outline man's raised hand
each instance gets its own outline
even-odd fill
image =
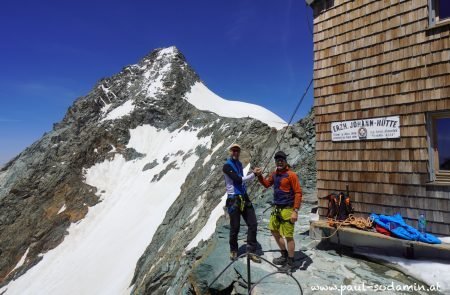
[[[258,167],[254,168],[253,172],[256,176],[260,176],[262,172],[262,169]]]

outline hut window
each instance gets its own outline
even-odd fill
[[[430,27],[440,23],[445,22],[445,23],[450,22],[450,1],[446,0],[428,0],[429,2],[429,21]]]
[[[430,140],[431,147],[430,148],[430,165],[432,172],[431,178],[435,181],[450,182],[450,112],[446,112],[444,113],[439,113],[431,114],[429,122]]]
[[[312,1],[313,3],[313,13],[315,17],[326,11],[334,6],[334,0],[328,0],[324,1]],[[308,4],[308,1],[307,2]]]

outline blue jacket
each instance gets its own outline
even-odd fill
[[[227,188],[227,193],[235,195],[243,195],[247,193],[245,184],[243,180],[244,176],[243,173],[243,169],[242,165],[240,161],[229,158],[226,162],[224,166],[223,171],[225,175],[225,181]]]

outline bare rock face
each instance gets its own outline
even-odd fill
[[[86,184],[84,171],[98,163],[111,160],[120,155],[127,161],[137,161],[146,155],[126,145],[130,142],[130,130],[142,125],[149,125],[161,130],[199,130],[198,137],[210,139],[210,148],[200,144],[191,150],[167,155],[162,161],[150,161],[140,169],[143,173],[156,167],[162,167],[161,171],[148,181],[159,182],[169,171],[180,169],[172,157],[181,157],[183,161],[194,155],[198,157],[194,167],[187,176],[175,202],[171,205],[135,266],[134,276],[130,282],[130,292],[137,294],[163,294],[167,291],[177,294],[188,291],[196,284],[190,281],[192,267],[197,259],[208,256],[211,246],[208,242],[201,242],[192,249],[185,249],[205,226],[213,210],[220,206],[224,190],[221,168],[227,155],[227,146],[236,141],[245,149],[241,161],[252,166],[262,165],[269,161],[268,170],[274,169],[271,157],[277,142],[281,140],[280,149],[285,151],[294,170],[299,174],[304,191],[314,202],[315,180],[315,153],[314,114],[310,113],[307,117],[289,128],[284,138],[280,138],[284,130],[277,130],[260,121],[248,117],[240,118],[227,118],[208,111],[200,111],[183,98],[200,78],[187,63],[183,55],[174,47],[154,50],[137,64],[125,67],[117,75],[100,80],[88,95],[78,98],[69,109],[61,122],[54,124],[54,128],[0,170],[0,288],[21,276],[40,261],[43,255],[63,242],[69,226],[76,222],[82,222],[89,210],[100,202],[101,190]],[[250,194],[257,196],[265,195],[259,186],[250,188]],[[213,239],[209,243],[220,243]]]
[[[39,255],[57,246],[63,239],[69,224],[83,219],[89,208],[97,203],[96,189],[84,183],[82,170],[119,153],[130,161],[140,156],[136,151],[124,148],[129,139],[129,129],[146,123],[161,127],[173,128],[197,112],[192,106],[184,101],[181,97],[194,82],[198,81],[198,77],[186,63],[184,57],[175,47],[166,53],[162,50],[155,50],[137,64],[126,67],[118,74],[110,78],[101,80],[87,96],[77,99],[61,122],[54,125],[54,129],[46,134],[4,167],[1,172],[0,187],[0,250],[0,281],[6,282],[39,261]],[[133,101],[135,108],[131,114],[118,120],[109,120],[108,116],[127,101]],[[10,273],[20,258],[29,247],[26,263],[20,268]],[[149,84],[160,81],[161,88],[151,93],[147,92]],[[170,65],[170,71],[161,72],[160,68]],[[59,208],[66,206],[64,212],[58,214]]]
[[[225,152],[215,152],[205,166],[194,167],[192,177],[188,178],[183,187],[179,198],[172,206],[147,249],[138,262],[133,281],[133,294],[163,294],[168,290],[173,294],[204,294],[208,292],[205,284],[212,275],[220,271],[228,262],[228,226],[224,216],[219,222],[212,240],[208,242],[201,242],[193,249],[186,250],[187,245],[203,227],[208,226],[207,222],[212,210],[218,206],[225,206],[220,204],[224,191],[223,175],[221,170],[226,156]],[[250,121],[245,124],[238,124],[229,131],[222,134],[214,132],[215,143],[226,142],[228,138],[238,135],[240,131],[244,130],[237,140],[246,152],[241,158],[244,164],[250,163],[252,167],[267,165],[266,172],[275,170],[275,166],[272,157],[278,141],[280,141],[279,150],[284,150],[289,156],[289,163],[300,178],[304,194],[304,203],[311,203],[317,202],[315,191],[315,146],[314,113],[310,112],[306,117],[288,129],[283,138],[284,130],[276,131],[257,121]],[[255,207],[262,208],[267,207],[266,202],[272,198],[271,190],[263,190],[259,184],[251,184],[249,188],[250,195],[255,198]],[[203,205],[198,208],[197,219],[192,222],[192,209],[198,205],[198,195],[203,201]],[[228,278],[227,284],[222,285],[222,292],[237,280],[234,276]],[[242,238],[244,239],[246,227],[242,226]],[[266,234],[264,241],[268,241],[271,236]],[[204,260],[215,263],[203,264]],[[293,140],[297,145],[292,145]]]

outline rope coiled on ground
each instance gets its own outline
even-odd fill
[[[328,239],[335,235],[342,225],[343,226],[354,226],[362,230],[367,230],[373,227],[373,219],[369,217],[368,218],[358,217],[353,216],[355,215],[350,214],[345,220],[341,221],[339,221],[334,219],[328,218],[327,222],[330,227],[335,227],[336,229],[331,235],[326,237],[322,237],[322,239]]]

